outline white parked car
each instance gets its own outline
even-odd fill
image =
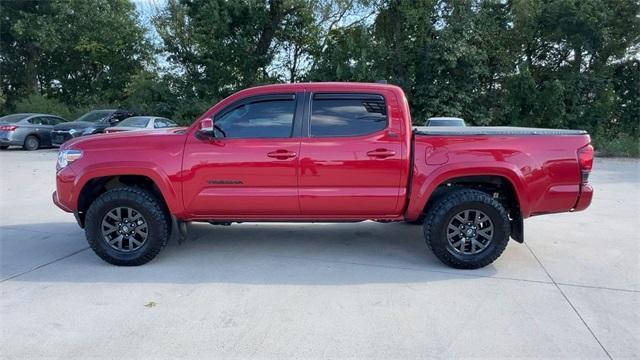
[[[462,127],[466,126],[466,125],[463,119],[455,117],[432,117],[427,119],[425,126],[429,127],[432,126],[449,126]]]
[[[133,116],[135,117],[130,117],[122,121],[115,126],[111,127],[105,129],[105,133],[109,133],[126,131],[143,130],[147,130],[163,128],[177,127],[178,125],[173,121],[169,119],[163,117],[145,116]]]

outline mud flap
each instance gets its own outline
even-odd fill
[[[519,212],[511,221],[511,235],[510,235],[512,239],[520,243],[524,243],[524,227],[522,215]]]
[[[178,219],[172,215],[171,218],[172,224],[171,229],[171,233],[170,237],[172,241],[175,240],[178,244],[182,244],[186,239],[188,235],[188,229],[187,222]]]

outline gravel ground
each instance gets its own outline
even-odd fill
[[[73,217],[52,205],[56,150],[29,152],[10,150],[0,152],[0,331],[0,357],[4,359],[39,358],[333,358],[393,358],[400,359],[438,357],[640,358],[640,234],[640,161],[598,158],[591,179],[597,192],[592,206],[586,212],[536,217],[525,221],[525,245],[511,242],[502,257],[492,265],[476,271],[457,271],[440,264],[424,245],[420,227],[398,224],[244,224],[225,227],[195,224],[186,244],[172,244],[150,264],[135,268],[112,267],[93,255]]]

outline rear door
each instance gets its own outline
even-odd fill
[[[300,203],[302,215],[330,217],[352,217],[356,218],[386,215],[396,215],[399,211],[399,203],[401,175],[403,171],[401,129],[394,129],[390,127],[387,102],[382,94],[368,93],[316,93],[308,95],[309,106],[305,115],[305,125],[302,132],[308,136],[302,138],[300,153]]]
[[[274,94],[256,96],[243,99],[230,105],[215,115],[216,137],[212,139],[202,139],[195,136],[189,137],[186,144],[183,166],[184,170],[183,195],[186,209],[193,215],[212,219],[239,217],[271,218],[275,216],[299,216],[297,172],[299,165],[299,152],[303,94]]]

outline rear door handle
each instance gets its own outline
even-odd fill
[[[275,158],[280,160],[284,160],[298,156],[297,155],[297,153],[282,149],[267,153],[267,157]]]
[[[383,149],[378,149],[371,151],[367,152],[367,155],[371,157],[381,158],[385,158],[395,156],[396,152],[391,150]]]

